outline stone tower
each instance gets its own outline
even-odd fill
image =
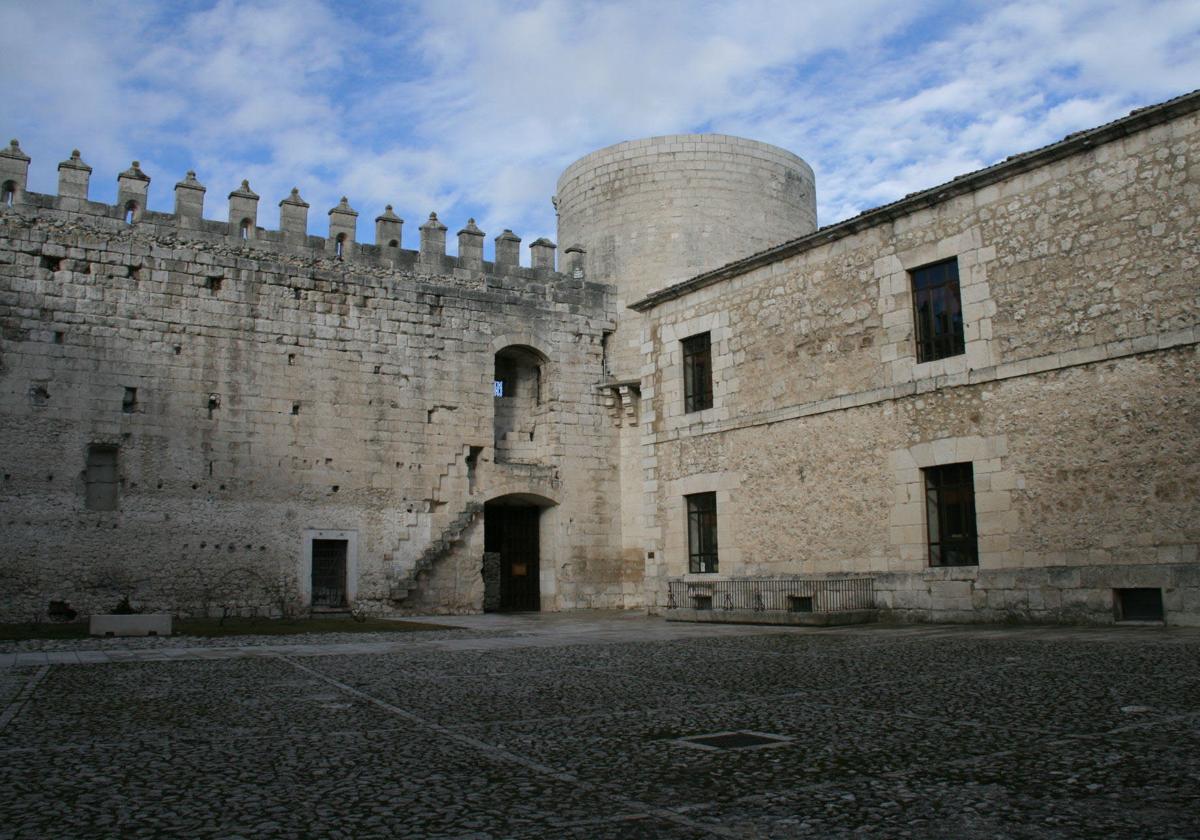
[[[725,135],[699,134],[665,136],[620,143],[585,156],[566,169],[557,183],[558,243],[564,249],[580,244],[585,250],[585,274],[589,280],[617,285],[620,327],[610,344],[610,372],[616,380],[635,379],[639,373],[639,318],[625,306],[660,288],[810,232],[817,228],[813,170],[798,156],[769,144]]]
[[[663,136],[620,143],[589,154],[568,167],[557,182],[558,242],[565,251],[564,270],[569,272],[581,246],[585,278],[617,286],[617,328],[606,344],[606,370],[619,424],[623,563],[629,571],[654,563],[657,539],[644,516],[639,409],[643,316],[626,307],[651,292],[816,230],[814,175],[808,164],[791,152],[760,142],[719,134]]]

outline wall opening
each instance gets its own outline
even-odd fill
[[[347,567],[349,541],[345,539],[313,539],[311,546],[311,603],[313,607],[342,608],[348,606]]]
[[[136,219],[138,205],[135,201],[130,201],[125,204],[123,219],[128,224],[132,224]]]
[[[965,462],[930,467],[923,469],[930,566],[966,566],[979,564],[973,471],[973,463]]]
[[[686,495],[689,574],[717,573],[719,567],[718,552],[717,515],[717,501],[715,491]]]
[[[37,407],[44,407],[50,399],[50,393],[45,383],[34,382],[30,384],[29,393],[30,404]]]
[[[536,463],[547,443],[547,406],[543,398],[545,357],[530,347],[510,346],[496,353],[494,361],[493,395],[494,399],[494,445],[496,462],[505,463]]]
[[[16,183],[10,180],[5,182],[0,189],[0,204],[11,207],[14,203],[16,191]]]
[[[484,512],[484,560],[485,610],[515,612],[540,610],[542,595],[542,568],[543,554],[542,524],[544,510],[551,503],[541,497],[513,494],[488,502]]]
[[[965,342],[957,257],[910,271],[913,294],[917,362],[922,363],[965,353]]]
[[[1115,621],[1164,621],[1164,613],[1161,588],[1119,588],[1114,590]]]
[[[92,444],[87,449],[85,472],[85,507],[90,510],[105,511],[113,511],[118,509],[118,448],[112,445]]]
[[[685,412],[688,413],[713,408],[713,391],[711,345],[711,334],[706,332],[681,340],[681,347],[684,375]]]
[[[465,461],[467,467],[468,481],[468,493],[474,493],[477,479],[477,469],[479,458],[484,448],[476,446],[470,446]]]

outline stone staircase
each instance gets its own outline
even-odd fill
[[[394,602],[402,602],[408,598],[411,593],[419,587],[419,576],[430,571],[436,563],[450,553],[454,546],[462,541],[466,532],[477,516],[482,512],[484,507],[482,502],[471,500],[451,521],[447,526],[423,551],[412,568],[391,582],[388,597]]]

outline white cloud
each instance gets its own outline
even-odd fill
[[[214,1],[179,5],[66,3],[12,4],[5,11],[7,38],[0,66],[12,94],[0,129],[19,136],[35,158],[31,187],[53,192],[54,166],[76,144],[95,168],[93,195],[110,198],[116,174],[135,156],[154,178],[150,205],[169,210],[171,185],[192,167],[209,186],[208,216],[223,217],[224,194],[246,177],[263,197],[260,224],[275,225],[274,204],[296,184],[311,204],[314,233],[343,193],[361,213],[360,237],[370,240],[373,217],[389,202],[408,220],[405,245],[415,247],[417,226],[435,209],[454,233],[473,214],[491,236],[510,226],[527,239],[555,235],[549,199],[560,170],[582,154],[620,140],[663,133],[717,130],[775,143],[804,156],[817,171],[821,222],[835,220],[1184,91],[1200,76],[1200,1],[983,4],[860,2],[805,4],[772,0],[599,2],[477,0],[467,4],[335,4],[330,0]]]

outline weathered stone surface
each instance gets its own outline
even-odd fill
[[[1187,112],[1053,157],[1044,166],[1017,168],[984,187],[897,208],[813,237],[775,259],[750,260],[637,305],[646,315],[641,383],[645,518],[661,527],[644,546],[658,561],[647,565],[647,602],[662,604],[666,579],[687,573],[686,493],[717,492],[721,574],[766,576],[855,572],[875,575],[882,605],[909,619],[1113,621],[1115,588],[1162,587],[1169,623],[1200,623],[1192,608],[1200,516],[1200,321],[1197,305],[1200,128],[1192,95]],[[929,569],[922,469],[959,461],[973,464],[980,565],[966,570]],[[929,262],[958,259],[966,352],[932,362],[916,363],[910,271]],[[679,340],[704,331],[711,335],[714,405],[702,411],[685,412]]]
[[[44,617],[50,600],[88,614],[131,592],[138,607],[186,612],[289,612],[311,606],[320,540],[345,543],[348,597],[370,612],[475,611],[496,602],[482,574],[488,502],[504,498],[537,507],[540,607],[663,607],[666,580],[688,572],[687,494],[714,494],[722,576],[869,575],[888,619],[1113,622],[1123,589],[1160,589],[1167,623],[1200,623],[1200,320],[1197,316],[1200,94],[1190,94],[818,231],[811,169],[784,150],[723,135],[670,136],[619,144],[580,159],[561,176],[556,199],[566,273],[554,272],[555,243],[535,240],[532,267],[520,267],[520,238],[507,229],[495,238],[495,263],[482,260],[484,233],[470,222],[459,231],[460,257],[445,255],[446,226],[431,213],[417,251],[401,248],[401,220],[389,211],[376,218],[377,244],[360,244],[349,197],[330,211],[329,237],[310,236],[298,189],[280,203],[280,231],[259,227],[258,198],[247,184],[231,193],[228,222],[202,218],[204,187],[192,176],[179,183],[175,215],[146,209],[150,178],[136,163],[121,175],[117,206],[87,201],[87,166],[73,154],[59,197],[24,191],[29,160],[16,144],[0,154],[8,205],[0,208],[0,516],[7,548],[0,558],[0,619]],[[931,569],[925,470],[971,464],[979,565]],[[917,361],[912,271],[946,259],[957,262],[964,352]],[[709,334],[713,405],[685,411],[681,340]]]
[[[0,443],[5,551],[0,567],[5,592],[0,615],[15,620],[43,614],[48,599],[67,600],[84,614],[107,610],[121,593],[132,593],[136,607],[182,612],[289,612],[306,607],[305,533],[352,537],[353,597],[369,611],[472,611],[482,607],[482,519],[454,532],[453,525],[467,507],[507,493],[536,494],[566,511],[547,518],[544,608],[623,605],[631,599],[620,568],[612,568],[607,500],[615,493],[615,471],[606,458],[613,432],[591,385],[600,378],[602,332],[612,324],[607,287],[513,265],[495,274],[488,263],[460,273],[451,257],[432,267],[397,249],[385,260],[365,245],[331,258],[321,242],[294,246],[269,229],[240,241],[223,222],[176,227],[176,217],[151,214],[127,226],[113,208],[57,209],[56,197],[26,194],[28,200],[0,214],[0,313],[5,331],[0,366],[5,433]],[[495,463],[492,383],[495,354],[512,345],[534,349],[544,361],[536,438],[510,463]],[[86,453],[95,444],[118,449],[118,510],[90,510],[85,507]],[[439,555],[408,596],[392,598],[392,582],[410,573],[432,545]]]

